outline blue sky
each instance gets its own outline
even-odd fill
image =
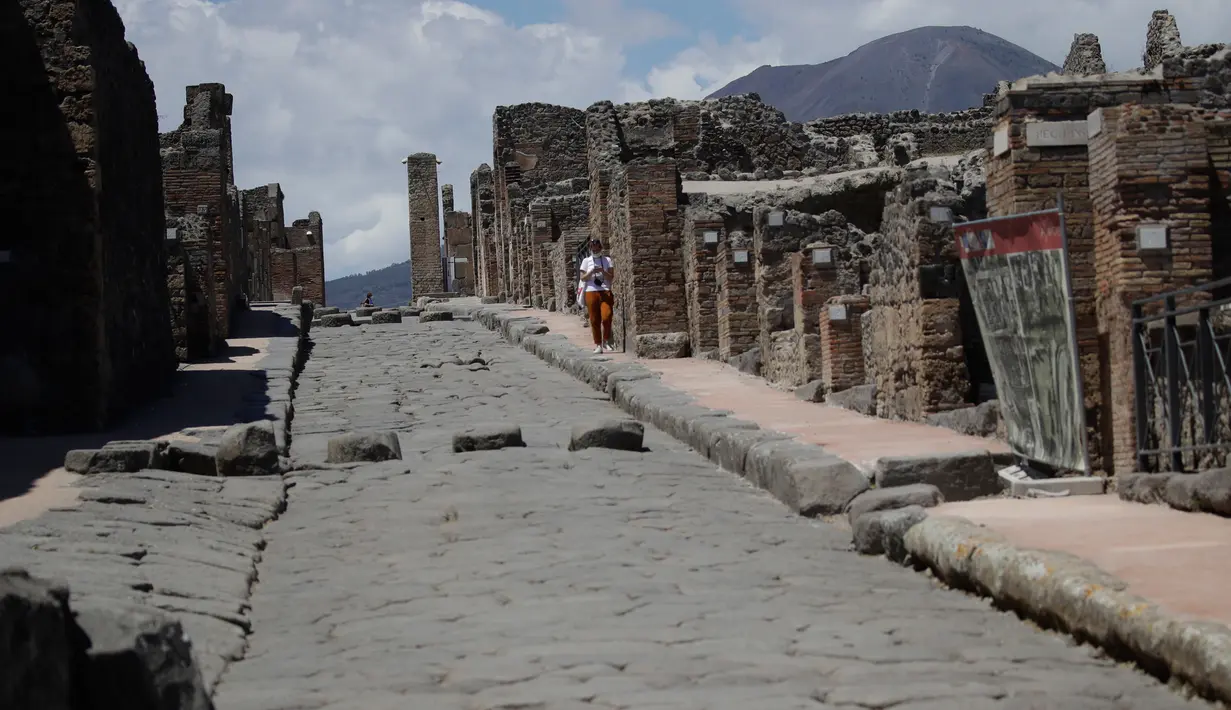
[[[1151,12],[1163,3],[1177,16],[1185,44],[1231,40],[1231,1],[1217,0],[1034,0],[1028,3],[943,0],[113,0],[155,84],[163,131],[178,127],[186,85],[220,81],[234,97],[233,128],[237,185],[243,189],[278,181],[285,193],[288,221],[318,210],[324,219],[327,279],[380,267],[408,259],[407,201],[402,156],[419,151],[434,152],[441,160],[440,181],[456,186],[458,209],[468,209],[468,176],[481,162],[491,162],[491,118],[495,105],[539,101],[583,108],[598,100],[637,101],[655,97],[697,99],[764,64],[817,63],[844,55],[871,40],[924,25],[970,25],[995,34],[1059,64],[1077,32],[1096,32],[1112,69],[1137,67]]]

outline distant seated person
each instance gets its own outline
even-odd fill
[[[368,292],[364,300],[360,305],[360,307],[373,307],[374,305],[372,298],[372,293]]]

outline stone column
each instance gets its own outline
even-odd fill
[[[751,252],[751,245],[743,232],[732,232],[727,239],[719,244],[715,260],[715,279],[718,295],[718,300],[716,312],[719,356],[725,361],[757,347],[758,333],[758,321],[754,256]]]
[[[445,287],[440,243],[441,227],[437,165],[436,155],[429,153],[417,153],[407,157],[410,249],[411,255],[411,283],[412,295],[417,298],[429,294],[442,292]]]
[[[719,244],[724,238],[724,226],[722,220],[713,215],[704,215],[700,218],[695,218],[690,215],[685,217],[685,225],[682,236],[684,251],[685,285],[688,310],[689,336],[691,351],[695,357],[718,348],[717,305],[717,290],[715,260]]]
[[[824,303],[818,318],[820,349],[823,353],[822,359],[821,378],[826,394],[839,392],[865,383],[865,372],[862,342],[862,315],[868,308],[868,298],[860,295],[847,295],[830,298]]]

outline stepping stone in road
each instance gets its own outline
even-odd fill
[[[371,324],[390,324],[403,322],[401,312],[389,310],[391,311],[380,311],[373,314]]]
[[[355,325],[349,313],[337,313],[321,316],[320,323],[320,327],[341,327]]]
[[[519,425],[492,425],[477,427],[454,435],[452,441],[454,453],[496,450],[511,447],[526,447]]]
[[[382,307],[360,307],[355,310],[355,317],[369,317],[382,310]]]
[[[403,458],[396,432],[380,432],[360,433],[352,432],[327,440],[327,463],[378,462]]]
[[[130,473],[140,471],[144,469],[160,467],[161,457],[165,442],[145,441],[111,441],[101,449],[71,450],[65,456],[64,468],[71,472],[85,475],[103,473]]]
[[[259,476],[279,474],[279,458],[272,421],[259,421],[232,426],[224,434],[215,455],[215,460],[218,474],[222,476]]]
[[[576,451],[589,448],[603,448],[638,452],[643,451],[644,428],[642,424],[634,420],[610,420],[594,424],[576,424],[572,430],[569,451]]]
[[[420,323],[443,321],[453,321],[453,313],[449,311],[425,311],[420,314]]]
[[[216,449],[194,442],[170,441],[163,453],[163,467],[167,470],[207,476],[217,476]]]

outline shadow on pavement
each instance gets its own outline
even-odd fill
[[[216,358],[185,365],[176,373],[169,396],[149,402],[106,431],[44,436],[0,436],[0,502],[23,495],[43,476],[62,466],[66,452],[73,449],[98,448],[109,441],[129,439],[150,439],[168,435],[187,428],[227,426],[261,418],[268,402],[265,367],[286,367],[289,363],[265,362],[269,339],[296,338],[299,332],[290,320],[272,311],[246,311],[239,315],[231,340],[260,339],[254,344],[232,344]]]

